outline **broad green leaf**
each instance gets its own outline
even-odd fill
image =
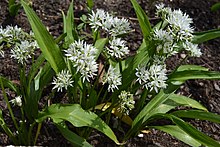
[[[66,41],[72,43],[74,40],[73,34],[74,24],[73,8],[73,0],[70,4],[67,14],[66,21],[66,27],[65,25],[66,29],[66,32],[64,33],[67,33],[67,37],[68,41]]]
[[[197,44],[202,43],[206,41],[213,40],[211,39],[219,38],[220,36],[220,29],[214,29],[216,30],[211,30],[206,32],[202,32],[197,35],[194,35],[193,39],[193,43]]]
[[[73,4],[73,0],[70,4],[67,14],[66,19],[66,23],[64,23],[65,25],[64,27],[66,28],[66,32],[63,33],[67,33],[67,43],[71,43],[75,40],[78,40],[78,36],[76,31],[75,28],[74,19]]]
[[[198,109],[206,111],[208,111],[207,109],[198,102],[197,101],[192,99],[188,97],[175,94],[173,94],[169,96],[169,99],[164,103],[169,103],[170,101],[168,100],[171,100],[175,102],[175,104],[176,102],[178,106],[187,106]]]
[[[175,116],[171,115],[166,115],[166,117],[167,117],[173,121],[176,125],[186,133],[199,142],[203,145],[213,147],[220,147],[220,144],[216,141],[208,136],[199,131],[191,125],[185,122],[181,119]]]
[[[176,111],[171,114],[174,115],[178,117],[189,118],[191,118],[203,120],[207,120],[215,123],[219,123],[220,125],[220,115],[215,114],[210,112],[207,112],[199,110],[178,110],[180,111]]]
[[[23,0],[21,2],[30,23],[36,39],[41,50],[44,55],[45,59],[49,62],[54,71],[57,73],[63,69],[64,67],[65,69],[65,63],[61,52],[58,46],[55,42],[53,38],[47,30],[46,28],[35,13]]]
[[[144,37],[144,38],[147,42],[148,39],[147,39],[150,34],[150,33],[152,30],[151,25],[148,18],[146,14],[139,4],[138,4],[136,0],[131,0],[131,2],[133,6],[139,22],[140,28],[141,26],[142,33]]]
[[[82,147],[91,147],[93,146],[89,144],[86,140],[86,139],[83,138],[79,136],[73,132],[69,130],[67,126],[62,124],[56,124],[57,127],[63,136],[71,143],[75,146]]]
[[[108,42],[108,38],[102,38],[100,39],[99,39],[96,41],[94,46],[98,49],[98,51],[96,55],[96,58],[95,59],[97,60],[100,54],[103,50],[107,42]]]
[[[155,112],[154,110],[157,109],[158,105],[159,106],[168,99],[171,94],[165,94],[163,90],[161,90],[160,93],[159,93],[147,104],[135,118],[133,122],[132,127],[136,125],[140,120],[142,124],[143,123],[149,118],[153,115],[154,115]],[[153,111],[154,113],[152,113]]]
[[[187,97],[174,94],[171,94],[165,102],[157,106],[156,108],[151,111],[152,116],[155,115],[160,114],[158,113],[164,114],[168,112],[173,109],[174,109],[179,106],[187,106],[198,109],[207,111],[207,109],[201,105],[201,104],[194,100]]]
[[[2,81],[4,87],[10,88],[12,90],[18,94],[19,90],[17,86],[11,81],[1,76],[0,77],[0,81]]]
[[[169,76],[169,80],[167,81],[183,81],[193,79],[207,79],[211,80],[220,79],[220,72],[210,71],[187,71],[189,70],[185,71],[187,70],[184,71],[176,72],[172,74]]]
[[[180,66],[179,66],[177,70],[178,72],[183,71],[197,70],[198,71],[207,71],[210,69],[201,66],[195,65],[182,65]]]
[[[196,140],[186,133],[181,129],[177,126],[173,125],[166,125],[164,126],[151,126],[151,128],[155,128],[162,131],[167,133],[171,135],[185,143],[189,145],[194,147],[198,147],[201,146],[201,143],[200,143]]]
[[[117,144],[119,144],[119,143],[115,135],[109,126],[96,115],[95,113],[88,111],[83,110],[80,105],[76,104],[69,104],[64,105],[58,104],[54,104],[50,106],[45,110],[46,111],[41,112],[37,120],[38,122],[42,122],[44,120],[49,117],[52,118],[55,123],[59,123],[61,119],[62,120],[70,122],[73,126],[78,127],[85,127],[85,126],[94,128],[100,131],[110,138],[111,139]]]

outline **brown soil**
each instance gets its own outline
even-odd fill
[[[215,12],[211,12],[210,7],[219,0],[190,0],[157,0],[159,1],[151,0],[138,0],[138,1],[149,16],[152,23],[155,23],[154,15],[155,11],[155,4],[161,2],[173,8],[179,8],[188,14],[193,18],[195,27],[197,31],[203,31],[220,27],[220,11]],[[210,111],[220,114],[220,81],[189,80],[183,85],[179,91],[179,93],[192,97],[203,104]],[[55,37],[62,33],[62,19],[61,10],[66,12],[69,6],[70,0],[34,0],[32,6],[45,25],[49,28],[50,31]],[[95,8],[100,8],[110,12],[115,12],[117,16],[125,17],[129,19],[135,32],[129,35],[126,39],[128,41],[130,49],[135,52],[142,40],[141,32],[133,9],[129,0],[95,0]],[[202,58],[190,58],[185,63],[201,65],[212,70],[220,71],[220,39],[215,39],[217,40],[209,41],[200,45],[203,53]],[[157,130],[151,130],[151,133],[145,134],[143,138],[135,137],[129,140],[126,146],[130,147],[155,146],[188,146],[180,141],[179,141],[167,134]],[[71,146],[62,136],[51,123],[47,122],[42,129],[41,135],[39,136],[38,145],[49,146]],[[0,0],[0,25],[4,26],[9,25],[17,25],[26,30],[30,30],[30,27],[24,13],[21,9],[15,18],[11,18],[8,14],[7,9],[7,0]],[[16,62],[10,59],[9,52],[6,52],[6,58],[0,58],[0,74],[12,80],[18,80],[18,68]],[[207,121],[201,121],[189,120],[189,122],[203,132],[217,140],[220,141],[220,125],[214,124]],[[94,132],[88,140],[92,144],[95,146],[114,146],[114,143],[103,135]],[[75,17],[79,18],[86,10],[85,0],[75,0],[74,4],[75,12]],[[171,69],[175,67],[181,57],[180,55],[171,58],[167,63],[169,68]],[[0,129],[0,145],[5,145],[10,144],[8,137]],[[1,93],[0,95],[0,105],[1,109],[5,110],[5,106]]]

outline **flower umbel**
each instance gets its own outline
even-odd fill
[[[106,31],[113,36],[116,36],[121,35],[127,33],[131,30],[130,25],[130,24],[127,19],[121,18],[123,19],[120,19],[116,17],[114,17],[107,12],[103,11],[105,10],[97,9],[97,11],[96,12],[92,11],[92,14],[89,15],[89,21],[90,21],[89,25],[96,31],[100,28]]]
[[[110,54],[112,57],[121,58],[129,54],[129,51],[127,46],[126,48],[125,41],[120,39],[121,38],[117,38],[113,37],[114,38],[110,41],[109,42],[110,46],[108,47],[106,47],[108,54]]]
[[[11,57],[16,59],[17,61],[18,59],[18,63],[25,64],[25,60],[26,61],[30,58],[32,57],[30,56],[34,54],[34,49],[35,49],[37,45],[36,46],[36,42],[34,42],[22,41],[21,44],[16,44],[14,48],[11,51],[12,54]]]
[[[52,88],[55,89],[57,89],[58,93],[60,90],[62,93],[62,89],[65,88],[67,91],[68,86],[72,86],[70,87],[74,86],[71,84],[73,83],[72,76],[69,72],[68,70],[62,70],[61,72],[57,74],[57,78],[54,78],[52,84],[56,85]]]
[[[131,92],[122,91],[120,95],[118,96],[119,100],[119,106],[118,108],[119,112],[126,114],[124,115],[129,115],[129,113],[133,108],[134,110],[134,106],[135,102],[133,96],[134,95],[129,93]]]
[[[187,42],[183,43],[183,46],[185,49],[186,50],[190,53],[191,56],[196,57],[200,57],[202,54],[200,48],[199,49],[197,44],[194,44],[190,42],[186,41]]]
[[[98,70],[98,64],[97,64],[95,59],[97,51],[97,49],[91,45],[79,40],[80,41],[76,41],[71,44],[68,49],[64,50],[66,52],[65,56],[71,61],[73,62],[73,66],[76,67],[78,73],[79,72],[80,72],[83,79],[83,83],[84,82],[86,78],[87,81],[91,81],[89,79],[94,77],[97,73],[96,73]]]
[[[115,68],[113,68],[110,64],[110,66],[107,73],[103,78],[103,84],[107,83],[109,84],[108,89],[108,91],[112,91],[113,93],[114,89],[118,89],[118,86],[122,84],[121,81],[121,75],[119,71]]]
[[[22,96],[18,96],[13,99],[9,101],[11,102],[11,103],[20,107],[22,106]]]
[[[137,68],[136,69],[136,74],[137,78],[136,82],[137,81],[147,89],[151,90],[149,91],[155,90],[156,93],[158,93],[159,89],[163,89],[166,88],[167,84],[166,83],[167,78],[166,73],[166,67],[165,65],[161,65],[153,64],[150,68],[146,69],[146,67],[137,66],[139,67]]]

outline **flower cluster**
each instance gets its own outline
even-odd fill
[[[129,54],[129,52],[128,48],[125,44],[125,41],[123,40],[120,39],[122,38],[117,38],[113,37],[113,39],[109,41],[110,46],[105,48],[107,49],[107,53],[113,57],[120,58],[121,58]]]
[[[119,99],[119,106],[118,108],[119,112],[120,112],[126,115],[129,115],[129,113],[133,108],[134,110],[134,106],[135,102],[133,96],[134,95],[129,93],[131,92],[122,91],[118,97]]]
[[[76,67],[77,72],[81,72],[80,73],[83,79],[83,83],[85,80],[90,81],[89,79],[94,77],[97,73],[96,73],[98,70],[98,65],[95,60],[97,52],[97,49],[91,45],[86,43],[86,42],[79,40],[80,41],[76,41],[71,44],[70,45],[68,49],[64,50],[65,52],[65,56],[72,62],[74,67]]]
[[[12,46],[12,48],[11,53],[13,54],[10,56],[18,61],[18,63],[25,64],[25,60],[26,61],[34,54],[34,50],[39,47],[36,41],[32,32],[29,34],[25,32],[20,28],[16,26],[12,27],[13,26],[8,26],[5,28],[0,27],[0,45],[1,43],[0,50],[0,54],[3,58],[4,57],[4,53],[3,49],[6,42],[7,45],[5,46]]]
[[[112,91],[113,93],[114,89],[118,89],[118,86],[122,84],[121,81],[122,77],[121,79],[121,75],[119,71],[119,69],[118,71],[115,67],[114,69],[110,64],[110,66],[107,73],[104,75],[103,80],[103,84],[107,83],[109,84],[108,89],[108,91]]]
[[[172,11],[170,7],[165,7],[163,6],[165,5],[161,4],[156,6],[157,8],[157,13],[156,11],[157,16],[161,17],[163,21],[168,23],[165,30],[162,29],[165,27],[161,26],[160,29],[156,28],[153,33],[152,37],[157,43],[157,53],[166,56],[174,55],[184,48],[188,53],[189,51],[189,55],[197,57],[201,56],[201,52],[197,45],[192,43],[192,40],[194,28],[191,25],[193,21],[192,20],[186,13],[184,13],[180,10],[174,10]]]
[[[13,99],[9,101],[11,102],[11,103],[20,107],[22,106],[22,96],[18,96]]]
[[[117,18],[119,17],[114,17],[107,12],[103,11],[105,10],[98,9],[96,12],[92,11],[92,14],[89,15],[89,21],[90,21],[89,25],[91,25],[91,29],[92,28],[96,31],[100,28],[106,31],[113,36],[116,36],[127,33],[131,30],[130,25],[130,24],[127,19],[122,18],[122,19]]]
[[[11,51],[12,55],[10,56],[18,61],[18,63],[25,64],[25,60],[26,61],[31,58],[31,57],[34,53],[34,49],[35,49],[37,45],[36,40],[35,42],[23,41],[19,44],[19,43],[15,45],[13,49]]]
[[[167,78],[166,73],[167,72],[166,67],[165,65],[153,64],[147,69],[143,66],[138,66],[138,68],[136,68],[136,74],[137,78],[136,82],[137,81],[147,89],[151,90],[150,91],[154,90],[157,94],[159,90],[159,89],[163,89],[166,88],[167,84],[166,83]]]
[[[61,72],[57,74],[57,78],[54,78],[52,84],[56,85],[52,88],[55,89],[57,89],[58,93],[60,90],[62,93],[62,90],[64,87],[67,91],[68,86],[73,86],[72,83],[73,83],[72,76],[69,72],[68,70],[62,70]]]

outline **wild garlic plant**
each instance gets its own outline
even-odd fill
[[[198,43],[219,37],[220,34],[211,36],[209,32],[200,33],[196,35],[192,26],[192,19],[185,13],[180,10],[174,10],[161,4],[156,6],[156,16],[161,19],[159,23],[152,28],[146,14],[135,0],[130,0],[136,13],[143,35],[143,41],[135,55],[131,56],[125,38],[127,34],[132,33],[132,29],[129,20],[117,17],[101,9],[91,10],[87,16],[83,15],[83,27],[79,27],[74,23],[73,6],[72,1],[66,16],[63,12],[64,29],[63,34],[56,39],[50,34],[32,9],[23,1],[21,2],[32,28],[33,34],[29,34],[29,39],[15,36],[16,40],[6,38],[14,38],[15,35],[8,34],[6,29],[1,28],[1,48],[1,54],[4,55],[4,51],[6,44],[10,44],[12,57],[23,67],[28,59],[32,58],[32,65],[29,71],[25,73],[24,69],[20,71],[20,85],[0,76],[1,87],[13,121],[19,133],[15,136],[12,130],[4,123],[0,124],[7,134],[16,145],[35,145],[43,123],[49,117],[48,121],[52,121],[67,140],[74,145],[83,146],[91,146],[86,140],[94,128],[103,133],[117,144],[120,145],[124,144],[130,137],[135,136],[145,129],[154,128],[161,130],[170,134],[189,145],[196,146],[206,145],[207,146],[219,146],[219,143],[206,135],[202,133],[181,118],[192,118],[212,121],[219,123],[220,116],[212,113],[199,103],[191,98],[175,94],[175,92],[186,80],[193,79],[220,79],[220,72],[208,71],[208,69],[197,65],[178,65],[175,70],[169,73],[165,63],[168,58],[182,52],[186,54],[186,57],[199,57],[202,55],[201,50],[198,46]],[[116,115],[118,121],[128,124],[131,128],[127,131],[123,130],[126,134],[117,138],[112,130],[109,122],[112,115]],[[22,121],[21,125],[16,121],[21,118],[15,118],[10,104],[21,106]],[[162,126],[152,126],[150,123],[158,119],[170,119],[173,124]],[[4,88],[7,87],[16,92],[17,96],[14,100],[9,101]],[[33,59],[32,56],[35,48],[39,48],[42,53],[37,59]],[[53,102],[56,97],[65,98],[69,101],[64,104]],[[48,101],[40,110],[38,106],[39,101],[44,98]],[[180,110],[175,109],[180,106],[187,106],[193,109]],[[32,130],[37,123],[38,125],[35,137],[32,135]],[[92,8],[93,2],[88,0],[89,8]],[[51,92],[45,94],[44,89],[51,90]],[[4,117],[0,114],[2,122]],[[115,128],[122,128],[120,125]],[[88,32],[93,32],[89,36]],[[211,31],[212,34],[217,32]],[[68,126],[65,122],[69,122]],[[174,133],[177,131],[182,133]],[[80,28],[83,30],[76,30]]]

